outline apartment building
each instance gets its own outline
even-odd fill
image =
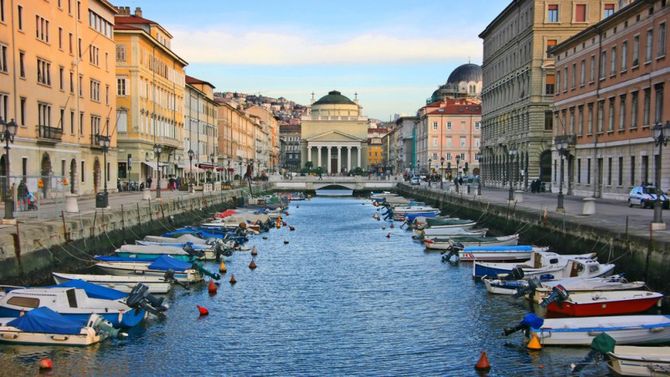
[[[192,176],[198,182],[207,179],[220,179],[222,170],[218,148],[218,128],[217,121],[218,105],[214,100],[213,91],[215,87],[210,83],[191,76],[186,75],[185,80],[186,84],[185,93],[184,114],[185,118],[184,125],[183,153],[178,156],[178,165],[183,177]]]
[[[103,190],[105,176],[110,190],[116,188],[116,171],[108,167],[116,165],[115,100],[115,71],[113,29],[115,8],[106,0],[65,0],[43,1],[18,0],[14,1],[0,1],[0,118],[6,121],[13,120],[19,125],[14,142],[10,147],[10,171],[6,173],[4,153],[0,160],[0,175],[12,177],[10,182],[17,186],[24,179],[29,190],[39,198],[63,196],[66,192],[82,194],[92,194]],[[109,136],[112,153],[108,153],[105,166],[100,136]]]

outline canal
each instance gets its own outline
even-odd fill
[[[456,267],[441,263],[439,253],[426,253],[421,245],[412,240],[410,232],[372,219],[375,209],[366,199],[318,197],[308,201],[292,203],[286,220],[296,231],[284,228],[253,238],[249,244],[258,246],[257,270],[249,271],[250,253],[238,252],[227,260],[228,271],[216,295],[210,297],[204,284],[187,291],[177,287],[168,297],[171,306],[166,321],[152,321],[132,331],[128,340],[107,342],[90,348],[67,348],[0,346],[0,375],[35,375],[37,360],[47,356],[54,360],[53,376],[128,376],[247,375],[284,376],[367,375],[472,376],[480,351],[486,350],[492,365],[491,376],[565,376],[569,374],[569,365],[582,359],[589,350],[582,348],[546,348],[538,353],[529,353],[523,346],[520,334],[507,338],[501,336],[502,328],[518,321],[525,311],[524,302],[507,297],[487,295],[484,286],[472,281],[468,264]],[[603,363],[585,369],[581,376],[607,376],[607,369]],[[208,307],[210,316],[198,317],[196,304]],[[239,283],[231,287],[227,282],[232,272]]]

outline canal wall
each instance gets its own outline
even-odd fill
[[[51,280],[51,271],[69,272],[82,271],[91,268],[95,263],[92,256],[109,254],[119,246],[125,243],[131,243],[149,234],[158,235],[178,227],[193,224],[209,217],[215,212],[239,206],[249,195],[248,187],[230,190],[207,193],[188,194],[167,200],[132,202],[113,209],[100,209],[93,213],[82,215],[62,214],[61,218],[47,221],[19,222],[13,231],[0,233],[0,283],[5,284],[28,285],[43,283]],[[254,188],[254,194],[268,190],[268,185]]]
[[[637,234],[615,231],[605,228],[573,221],[558,213],[544,210],[534,210],[526,208],[518,208],[513,204],[499,204],[487,202],[485,198],[480,199],[462,194],[435,191],[399,184],[396,191],[405,196],[412,197],[438,207],[446,214],[456,217],[476,220],[480,226],[490,228],[497,235],[519,233],[522,242],[551,247],[558,252],[566,254],[579,254],[593,252],[597,254],[600,261],[616,263],[616,273],[624,273],[628,280],[645,280],[650,288],[664,292],[670,292],[670,281],[665,274],[670,270],[670,245],[666,242],[654,240]]]

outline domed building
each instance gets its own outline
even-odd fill
[[[316,101],[312,98],[312,103],[307,114],[302,117],[301,136],[301,167],[305,167],[308,161],[315,168],[320,166],[324,172],[331,174],[348,172],[357,167],[367,170],[367,117],[362,115],[362,108],[358,103],[357,97],[354,101],[343,95],[339,91],[333,90]]]
[[[443,100],[445,98],[461,98],[480,99],[482,87],[482,67],[476,64],[468,63],[456,68],[449,76],[446,83],[433,92],[431,96],[426,102],[428,104]]]

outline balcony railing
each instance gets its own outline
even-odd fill
[[[61,128],[52,127],[44,125],[37,125],[38,137],[38,141],[43,142],[54,143],[62,141],[62,136],[63,132]]]

